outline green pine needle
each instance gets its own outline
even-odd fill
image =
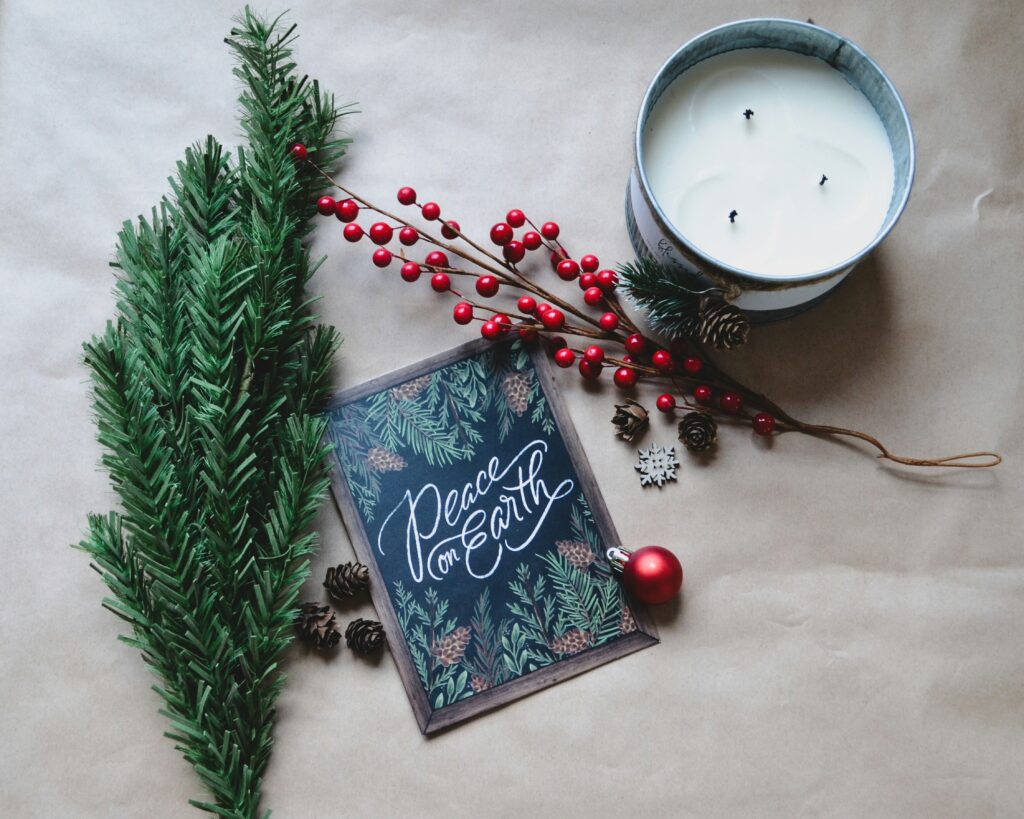
[[[619,265],[618,269],[622,289],[641,307],[646,309],[652,328],[658,333],[671,340],[694,336],[699,319],[701,297],[709,295],[721,295],[722,291],[717,288],[703,288],[690,286],[696,283],[693,278],[649,257],[642,257],[631,263]]]

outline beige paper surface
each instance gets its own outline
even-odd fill
[[[840,2],[336,3],[290,2],[300,29],[299,66],[364,113],[347,121],[356,142],[343,176],[351,186],[382,202],[409,183],[479,236],[511,206],[561,223],[568,248],[613,262],[631,257],[621,211],[635,117],[645,86],[663,60],[686,39],[717,23],[762,14],[809,17],[856,40],[887,70],[908,105],[917,136],[918,176],[908,209],[890,239],[826,304],[793,321],[757,331],[732,366],[802,418],[861,427],[906,454],[939,455],[979,448],[998,448],[1008,460],[995,472],[937,472],[888,469],[859,449],[786,434],[767,446],[744,430],[724,429],[717,457],[706,467],[685,459],[678,484],[642,491],[632,469],[636,451],[611,436],[612,389],[585,390],[571,374],[562,379],[567,400],[618,529],[629,545],[664,544],[677,550],[688,574],[683,602],[658,612],[663,645],[596,670],[429,741],[420,736],[389,656],[367,664],[345,650],[330,660],[292,651],[264,804],[280,816],[1012,816],[1024,806],[1024,588],[1021,318],[1024,313],[1024,7],[1018,2]],[[79,343],[113,315],[109,255],[121,220],[151,208],[184,147],[209,132],[237,141],[231,60],[223,43],[235,3],[22,2],[0,5],[0,211],[3,521],[0,813],[20,817],[184,817],[198,781],[165,738],[151,679],[136,653],[115,641],[120,622],[98,607],[104,591],[84,556],[67,548],[81,536],[86,511],[105,511],[113,503],[98,458]],[[367,247],[347,247],[336,222],[323,222],[314,249],[331,257],[314,282],[325,316],[345,333],[336,382],[345,387],[451,346],[470,336],[449,321],[450,303],[370,266]],[[327,507],[308,596],[317,596],[324,567],[352,556],[334,509]],[[648,442],[672,442],[673,427],[657,417]]]

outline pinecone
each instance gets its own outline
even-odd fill
[[[323,605],[316,601],[310,601],[302,604],[295,620],[295,624],[303,640],[311,644],[318,649],[330,649],[337,645],[341,638],[341,634],[336,625],[335,616],[329,606]]]
[[[445,637],[435,640],[429,652],[444,666],[450,666],[459,662],[462,658],[470,639],[470,630],[466,627],[459,627]]]
[[[349,648],[359,654],[370,654],[380,649],[385,644],[385,635],[382,624],[376,621],[357,618],[348,625],[345,632],[345,639]]]
[[[717,439],[717,426],[714,420],[708,413],[695,411],[687,413],[680,422],[678,426],[679,438],[690,452],[702,452],[713,446]]]
[[[631,633],[637,630],[637,627],[633,613],[628,607],[624,607],[622,611],[622,615],[620,620],[619,631],[623,635]]]
[[[706,297],[701,300],[697,336],[702,343],[710,345],[719,350],[728,350],[742,345],[746,342],[749,330],[749,323],[744,313],[734,306],[721,299]]]
[[[369,469],[378,472],[400,471],[407,466],[407,462],[400,455],[382,447],[372,447],[367,454],[366,462]]]
[[[580,541],[561,540],[556,542],[557,551],[562,555],[573,565],[584,572],[595,559],[593,552],[587,544]]]
[[[616,411],[611,421],[617,428],[616,434],[625,441],[631,442],[645,430],[649,423],[648,412],[642,405],[628,397],[625,404],[615,406]]]
[[[400,401],[414,400],[428,387],[431,381],[432,374],[427,374],[399,385],[390,390],[390,396],[393,400]]]
[[[473,675],[470,680],[470,684],[474,693],[480,693],[484,691],[489,690],[492,686],[489,680],[479,675]]]
[[[347,562],[328,568],[323,586],[334,599],[341,600],[354,596],[357,592],[367,589],[369,585],[369,574],[368,567],[358,562]]]
[[[549,645],[550,649],[556,653],[571,655],[578,653],[589,647],[589,636],[588,632],[577,629],[573,629],[552,640]]]
[[[505,394],[507,402],[511,410],[518,416],[522,416],[528,408],[531,383],[531,379],[528,373],[520,372],[509,372],[502,381],[502,388]]]

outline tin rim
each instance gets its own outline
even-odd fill
[[[903,213],[910,195],[916,170],[916,153],[913,131],[908,112],[902,98],[888,76],[874,60],[855,43],[826,28],[812,23],[785,18],[763,17],[733,21],[704,31],[680,46],[657,70],[644,95],[637,120],[634,144],[635,164],[643,197],[660,229],[678,243],[688,256],[700,266],[713,268],[715,273],[736,282],[758,285],[757,289],[777,289],[765,286],[774,283],[781,289],[796,284],[809,284],[826,280],[846,271],[872,252],[891,231]],[[733,266],[716,258],[689,241],[665,214],[653,193],[647,180],[643,148],[643,128],[654,104],[652,97],[657,82],[680,57],[683,53],[710,36],[755,22],[770,27],[782,25],[819,31],[835,39],[836,45],[855,52],[875,71],[895,103],[908,137],[907,177],[896,206],[882,224],[873,239],[858,252],[827,268],[802,274],[788,275],[763,275]]]

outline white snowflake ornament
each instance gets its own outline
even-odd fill
[[[675,456],[674,447],[663,447],[653,444],[646,449],[639,450],[639,461],[634,467],[640,474],[641,486],[649,486],[655,484],[660,487],[667,481],[673,481],[677,479],[676,470],[679,464]]]

